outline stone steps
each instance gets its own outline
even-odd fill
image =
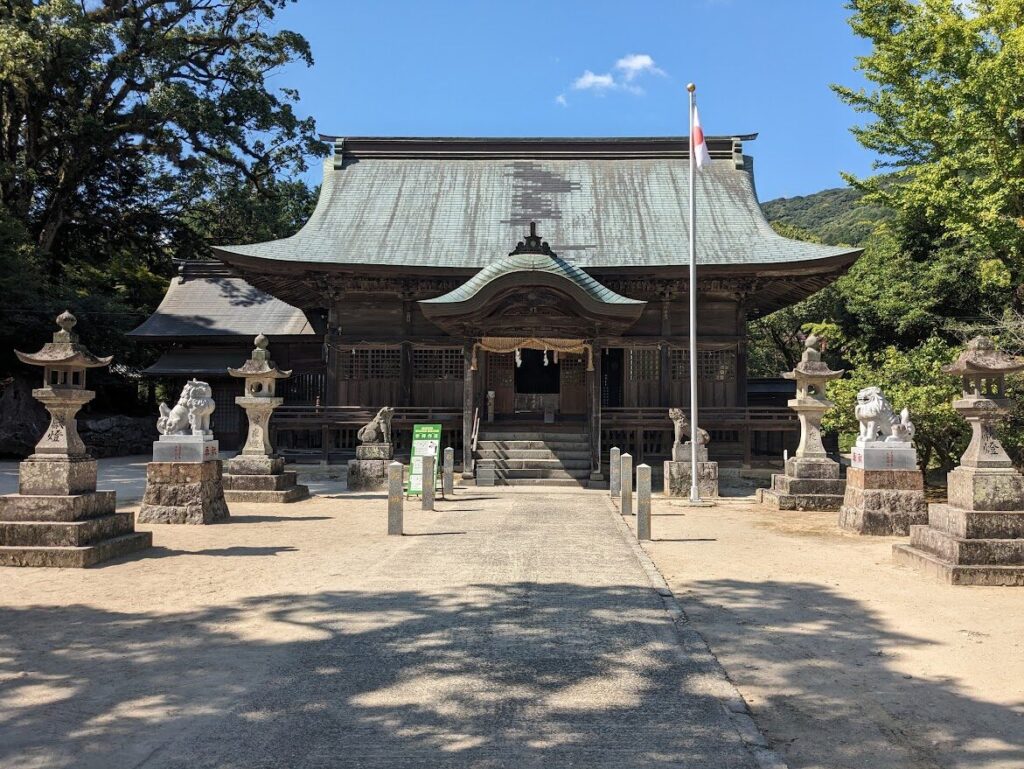
[[[580,431],[520,430],[497,431],[492,429],[484,432],[478,443],[474,458],[477,462],[484,462],[493,468],[494,483],[498,485],[566,485],[585,486],[591,471],[589,435]]]
[[[224,500],[229,503],[288,503],[302,500],[309,497],[309,491],[307,486],[297,484],[287,488],[274,490],[260,490],[224,489]]]
[[[105,561],[152,547],[152,534],[148,532],[134,532],[89,545],[76,547],[66,546],[0,546],[0,566],[83,568]]]

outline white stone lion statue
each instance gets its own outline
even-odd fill
[[[163,435],[196,435],[209,436],[213,434],[210,428],[210,418],[215,409],[215,405],[212,395],[212,389],[208,383],[193,379],[186,382],[178,401],[173,408],[169,408],[165,402],[159,405],[160,415],[157,424],[158,431]]]
[[[883,440],[887,442],[911,442],[914,434],[914,426],[910,419],[909,409],[904,408],[898,418],[880,387],[872,386],[860,390],[857,395],[857,404],[855,408],[855,415],[860,424],[858,442],[863,443]]]

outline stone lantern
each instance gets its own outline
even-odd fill
[[[1011,585],[1024,586],[1024,477],[1013,466],[998,437],[996,429],[1001,418],[1009,411],[1010,403],[1005,394],[1005,376],[1024,370],[1024,361],[996,350],[990,338],[978,337],[971,340],[953,363],[943,368],[943,372],[962,378],[962,396],[953,402],[953,407],[971,425],[972,437],[959,466],[948,474],[947,503],[929,505],[928,525],[911,526],[909,545],[894,545],[895,562],[911,565],[952,584]]]
[[[223,480],[226,501],[273,502],[290,502],[305,498],[308,494],[308,488],[296,484],[296,473],[284,470],[284,460],[274,454],[270,434],[269,424],[273,411],[285,401],[275,393],[277,381],[289,378],[292,372],[280,370],[270,357],[268,337],[260,333],[255,340],[255,347],[249,359],[239,368],[227,368],[231,376],[244,379],[244,394],[235,398],[235,402],[246,411],[248,422],[247,439],[239,455],[227,461]]]
[[[130,513],[115,513],[116,500],[114,491],[96,491],[97,462],[88,452],[77,431],[76,413],[96,395],[85,387],[87,369],[108,366],[113,357],[96,357],[79,343],[77,335],[72,330],[76,323],[75,317],[66,311],[57,318],[58,330],[38,353],[15,352],[23,363],[44,368],[43,386],[33,390],[33,396],[42,403],[50,414],[51,421],[31,456],[20,464],[19,493],[0,496],[0,566],[32,566],[83,567],[149,547],[152,541],[150,532],[134,532],[134,516]]]
[[[835,405],[825,397],[827,381],[842,376],[843,370],[833,371],[821,360],[820,339],[812,334],[806,340],[801,359],[792,371],[781,373],[782,377],[796,382],[796,397],[786,404],[797,413],[800,425],[800,439],[795,455],[786,461],[784,474],[773,474],[771,488],[758,490],[758,500],[776,509],[837,511],[842,503],[845,485],[840,476],[838,463],[828,458],[821,439],[821,420],[825,412]]]
[[[113,357],[97,358],[78,341],[78,335],[72,331],[77,322],[71,312],[65,311],[56,320],[59,330],[54,333],[53,340],[36,353],[15,352],[21,362],[44,368],[43,386],[32,391],[33,396],[42,403],[50,414],[51,422],[36,446],[34,452],[21,466],[19,490],[23,494],[75,494],[96,490],[96,463],[88,453],[78,433],[76,415],[81,408],[95,397],[96,392],[86,389],[86,373],[88,369],[108,366]]]

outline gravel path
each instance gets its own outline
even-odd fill
[[[148,556],[86,571],[0,569],[0,767],[367,767],[697,767],[716,769],[758,766],[721,705],[727,687],[717,664],[691,635],[679,634],[614,517],[606,492],[461,490],[432,514],[407,503],[407,537],[385,537],[385,500],[375,495],[343,494],[286,506],[235,505],[233,522],[210,527],[150,526],[157,546]]]

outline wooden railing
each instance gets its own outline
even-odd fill
[[[798,420],[796,414],[791,409],[782,407],[710,407],[699,409],[698,422],[701,426],[717,427],[734,426],[761,430],[774,429],[790,430],[796,428]],[[603,423],[632,424],[644,424],[649,425],[664,422],[667,430],[671,428],[671,423],[668,417],[668,409],[663,407],[604,407],[601,415]],[[688,410],[684,408],[684,412],[689,419]]]
[[[379,409],[364,407],[299,405],[284,405],[275,410],[270,425],[273,443],[280,455],[297,460],[328,462],[342,460],[353,455],[358,441],[356,436],[359,428],[371,421]],[[462,449],[462,409],[434,407],[396,407],[392,419],[392,437],[397,454],[407,454],[411,443],[412,425],[419,423],[440,423],[442,427],[442,446]]]

